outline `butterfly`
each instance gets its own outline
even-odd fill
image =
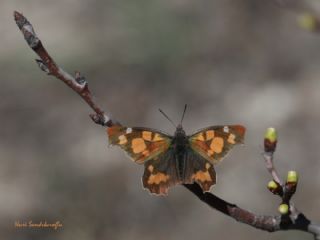
[[[109,139],[109,144],[118,146],[125,151],[134,162],[138,164],[144,164],[144,173],[142,179],[143,187],[149,190],[151,194],[160,195],[167,195],[169,187],[179,184],[185,184],[198,183],[204,192],[210,191],[210,189],[216,182],[216,174],[214,166],[222,160],[234,145],[243,143],[245,131],[245,127],[238,125],[229,125],[211,126],[200,130],[193,134],[188,136],[183,129],[182,122],[186,109],[185,105],[181,122],[176,126],[166,114],[160,108],[159,110],[169,121],[175,125],[176,130],[173,136],[153,129],[140,127],[126,127],[119,124],[107,128],[107,132]]]

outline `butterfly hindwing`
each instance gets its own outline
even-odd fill
[[[172,148],[164,153],[146,162],[145,163],[145,168],[144,173],[142,179],[143,187],[149,190],[152,194],[161,195],[167,195],[169,187],[180,183],[180,182],[177,170],[177,164],[174,153],[174,151]]]
[[[184,174],[184,183],[190,184],[194,182],[197,182],[201,187],[204,192],[209,191],[212,186],[216,183],[216,175],[215,170],[213,164],[209,162],[204,158],[202,156],[195,152],[191,149],[189,149],[186,153],[185,161]]]
[[[109,137],[109,143],[112,145],[116,145],[120,147],[127,152],[131,159],[136,163],[141,164],[155,157],[164,152],[169,148],[171,141],[171,137],[163,133],[146,128],[131,128],[125,127],[121,125],[116,125],[106,129]]]
[[[245,129],[242,125],[230,125],[228,126],[215,126],[206,128],[201,130],[194,134],[189,137],[189,143],[191,148],[200,155],[211,163],[216,164],[221,161],[234,145],[243,143],[244,139]]]
[[[212,186],[216,183],[216,174],[213,165],[205,159],[191,149],[186,150],[182,162],[179,163],[184,165],[180,166],[183,170],[183,172],[180,172],[181,176],[179,176],[179,168],[177,160],[173,148],[172,148],[155,158],[145,162],[145,169],[144,174],[142,180],[144,188],[146,188],[152,193],[158,195],[167,195],[169,187],[173,186],[177,184],[190,184],[196,182],[200,185],[204,192],[209,191]]]

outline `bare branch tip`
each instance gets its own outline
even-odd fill
[[[15,21],[16,20],[20,18],[24,16],[23,15],[17,11],[14,11],[13,13]]]
[[[24,14],[17,12],[19,11],[14,11],[14,19],[20,30],[21,30],[24,25],[29,24],[30,24],[27,19],[22,15]]]
[[[30,47],[33,49],[37,48],[39,45],[40,41],[35,33],[35,32],[30,22],[20,13],[16,11],[14,11],[14,18],[16,23],[20,30],[23,34],[25,39]]]

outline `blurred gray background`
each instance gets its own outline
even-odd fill
[[[247,128],[245,147],[236,147],[223,163],[217,166],[218,183],[211,191],[220,197],[259,214],[277,214],[279,199],[267,191],[266,184],[271,178],[266,170],[261,156],[263,135],[266,128],[272,126],[279,130],[279,142],[275,161],[281,176],[285,177],[288,170],[297,170],[300,175],[298,190],[294,198],[297,207],[313,220],[320,222],[319,202],[320,198],[320,109],[320,36],[300,28],[297,24],[297,12],[278,7],[272,1],[254,0],[215,0],[211,1],[175,0],[80,0],[57,1],[41,0],[0,0],[0,64],[1,78],[0,97],[0,231],[1,239],[14,240],[63,239],[125,240],[232,239],[312,239],[311,235],[294,231],[269,234],[240,223],[209,208],[181,186],[173,187],[166,198],[152,196],[141,187],[142,167],[131,162],[120,149],[108,147],[105,129],[92,123],[88,116],[91,111],[83,101],[60,81],[41,72],[34,61],[36,56],[28,47],[13,20],[13,10],[21,11],[32,23],[45,46],[57,63],[71,73],[78,69],[86,76],[98,102],[124,124],[131,126],[146,126],[173,133],[173,127],[157,110],[160,106],[175,122],[180,119],[184,103],[190,105],[183,125],[189,134],[200,128],[217,124],[244,124]],[[54,222],[61,221],[64,227],[56,231],[48,229],[16,229],[13,222],[29,220]],[[319,2],[313,1],[312,10],[319,12]]]

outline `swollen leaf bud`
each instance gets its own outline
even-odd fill
[[[270,192],[274,194],[279,195],[281,196],[283,192],[282,187],[281,185],[273,180],[269,182],[267,186]]]
[[[288,214],[289,210],[289,206],[286,204],[281,204],[278,209],[278,210],[282,216],[283,215]]]
[[[267,185],[269,190],[273,190],[277,189],[278,186],[276,182],[272,180],[273,181],[269,181],[268,185]]]
[[[287,175],[287,183],[297,183],[298,181],[298,175],[296,171],[289,171]]]
[[[276,128],[268,128],[265,133],[264,138],[264,146],[265,152],[274,152],[276,148],[277,140],[277,133],[275,129]]]
[[[271,142],[273,142],[277,141],[277,133],[275,128],[270,127],[270,128],[267,129],[265,133],[265,139],[267,139]]]

